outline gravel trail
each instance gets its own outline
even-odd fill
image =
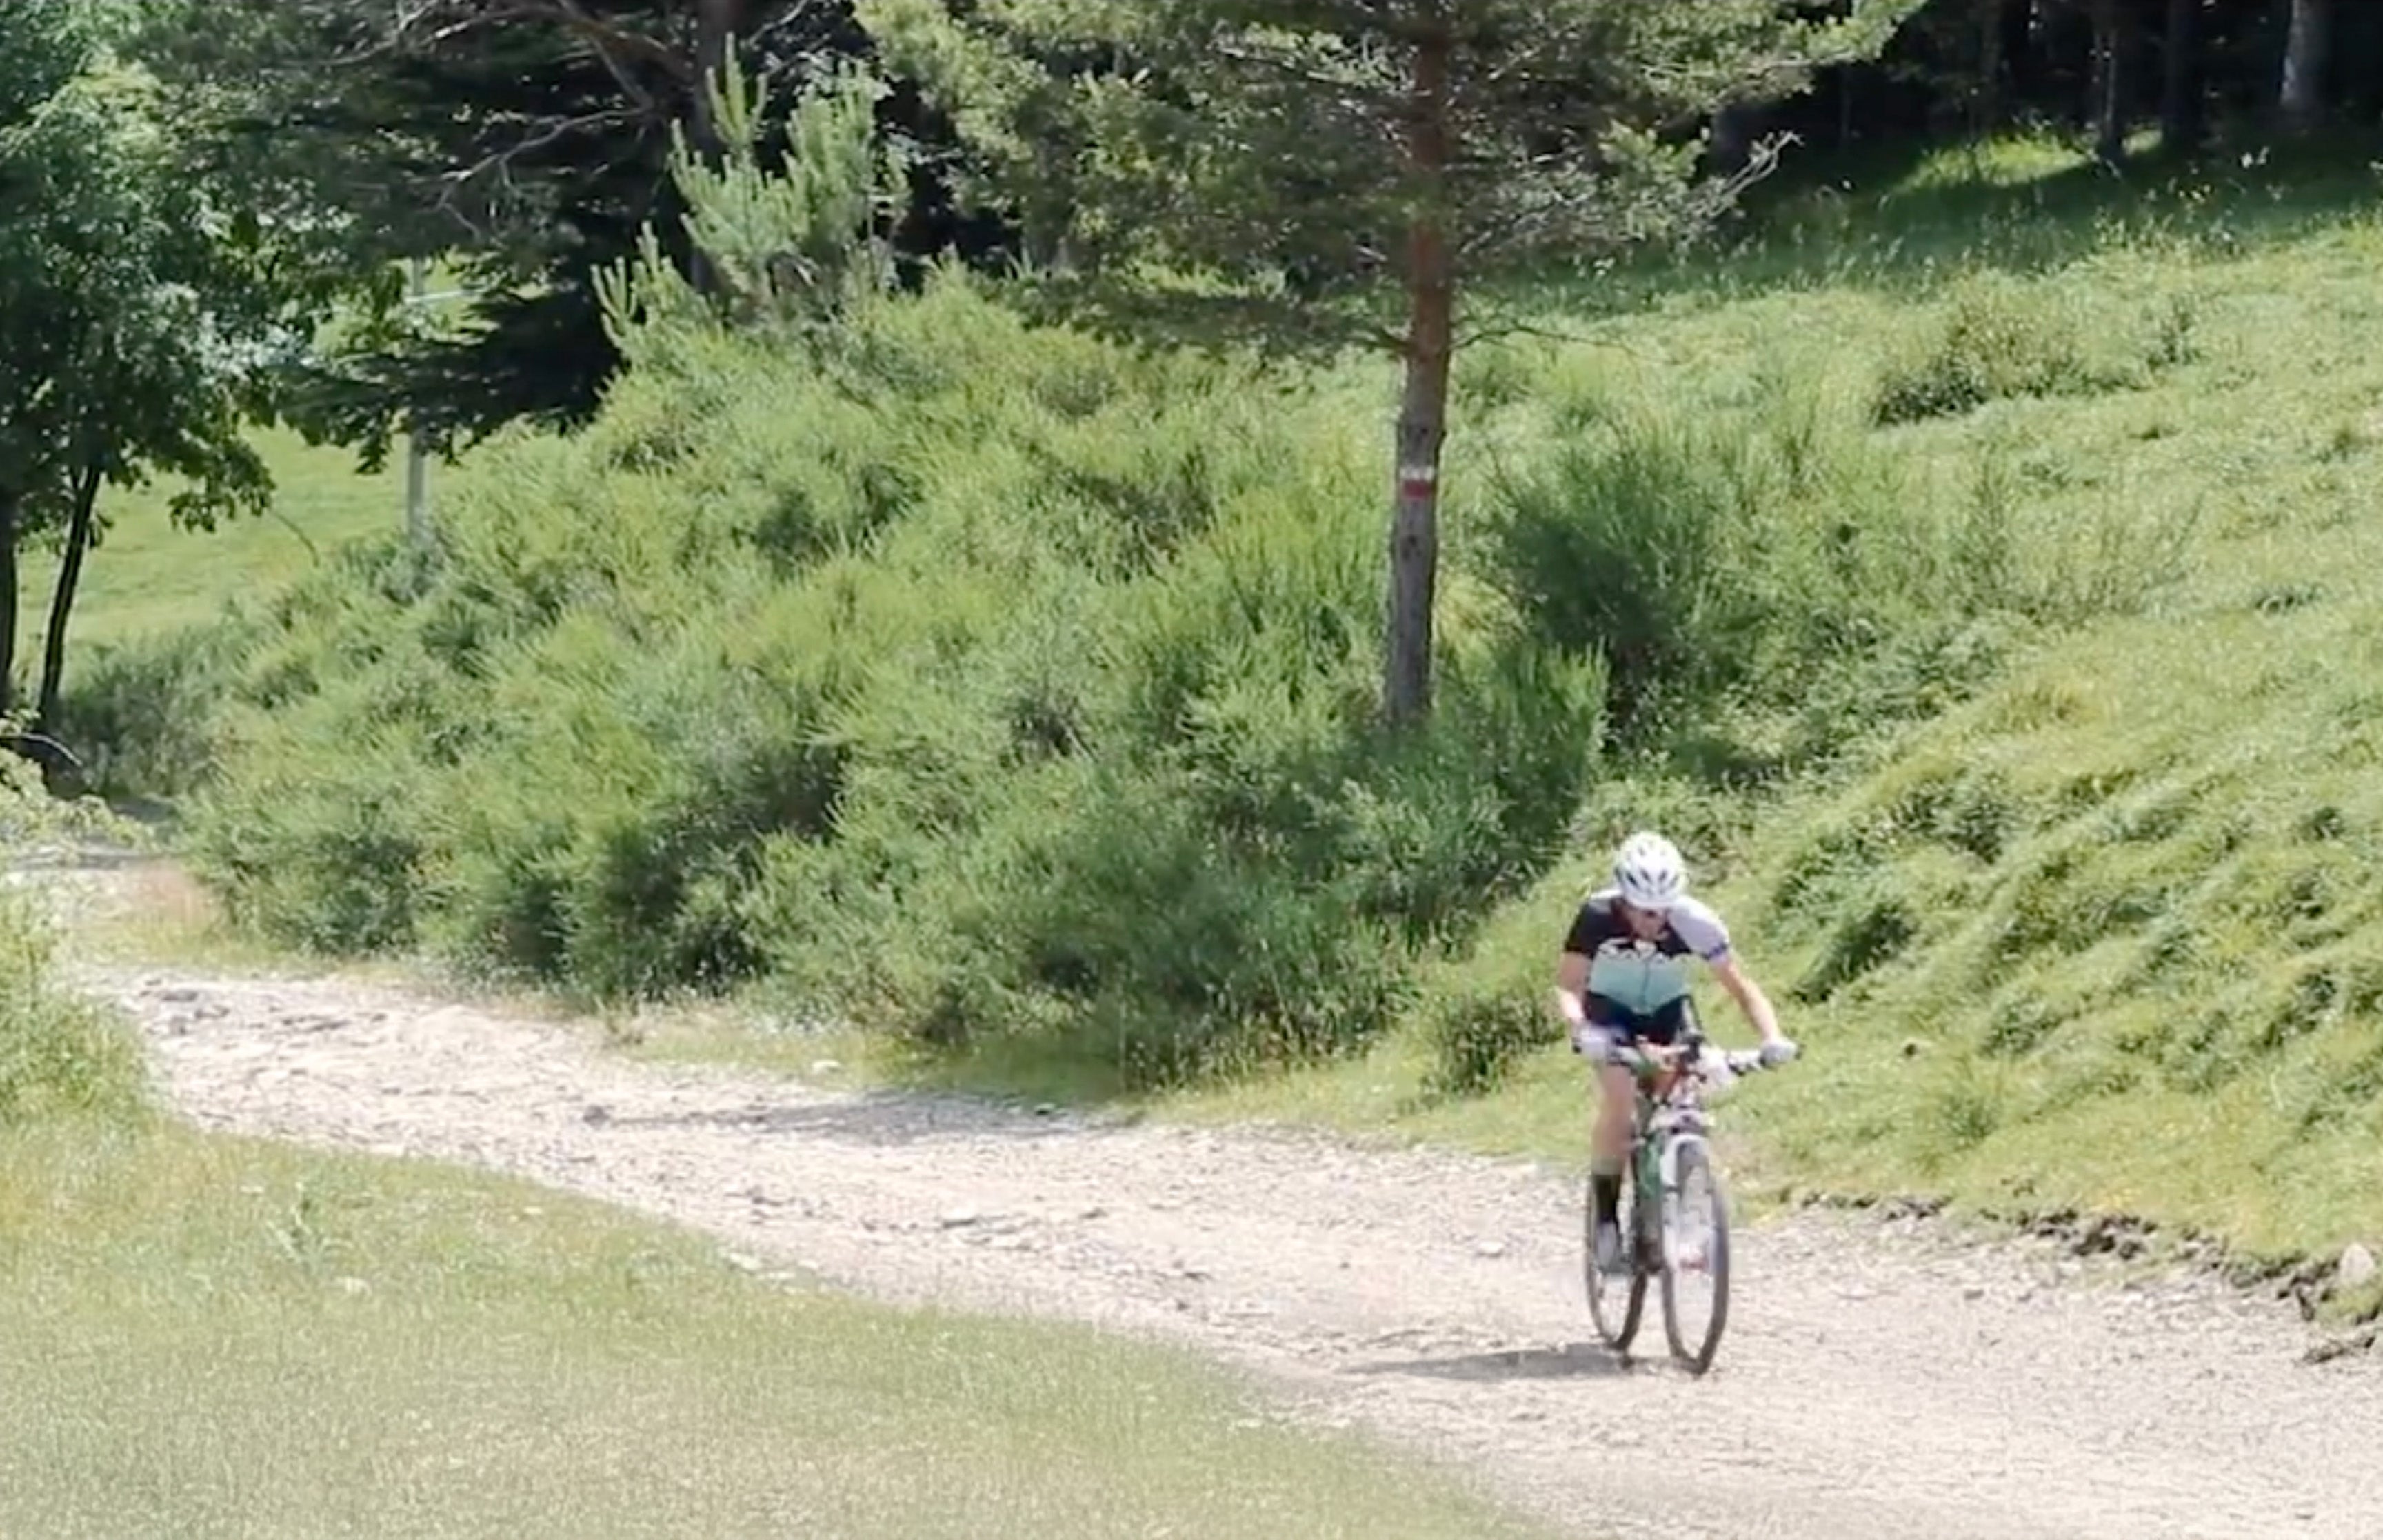
[[[1254,1374],[1289,1416],[1366,1429],[1475,1472],[1494,1490],[1582,1534],[1636,1540],[2373,1540],[2383,1535],[2383,1353],[2304,1361],[2315,1338],[2290,1304],[2241,1293],[2204,1274],[2130,1278],[2034,1240],[1977,1242],[1934,1221],[1808,1211],[1738,1230],[1732,1322],[1713,1372],[1698,1381],[1668,1365],[1653,1300],[1633,1363],[1597,1349],[1581,1297],[1577,1188],[1539,1167],[1441,1152],[1360,1149],[1319,1135],[1198,1129],[905,1094],[852,1093],[726,1069],[659,1067],[603,1052],[588,1029],[496,1014],[375,984],[82,966],[77,979],[140,1021],[169,1102],[200,1125],[336,1147],[474,1163],[700,1227],[755,1270],[797,1273],[879,1299],[1031,1313],[1171,1340]]]

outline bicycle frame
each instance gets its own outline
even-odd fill
[[[1700,1033],[1691,1032],[1658,1055],[1640,1049],[1628,1049],[1636,1093],[1634,1111],[1631,1164],[1636,1198],[1636,1215],[1643,1242],[1659,1225],[1663,1195],[1676,1189],[1681,1150],[1707,1144],[1710,1127],[1701,1088],[1715,1077],[1706,1054],[1710,1045]],[[1760,1067],[1759,1054],[1722,1053],[1722,1073],[1729,1079]]]
[[[1709,1369],[1728,1313],[1728,1209],[1708,1143],[1710,1126],[1703,1095],[1764,1066],[1759,1053],[1719,1051],[1693,1029],[1670,1046],[1624,1046],[1605,1061],[1630,1073],[1635,1089],[1627,1192],[1629,1214],[1627,1282],[1599,1268],[1592,1235],[1586,1264],[1591,1312],[1607,1348],[1625,1354],[1636,1336],[1649,1283],[1660,1279],[1665,1334],[1673,1353],[1698,1375]],[[1713,1293],[1710,1322],[1693,1344],[1683,1333],[1675,1291],[1685,1273],[1710,1274]],[[1685,1186],[1700,1169],[1710,1186],[1709,1213],[1710,1226],[1692,1247],[1676,1225]]]

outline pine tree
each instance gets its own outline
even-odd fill
[[[1139,334],[1197,339],[1256,336],[1277,345],[1375,344],[1404,363],[1397,426],[1383,709],[1392,723],[1413,723],[1429,711],[1438,485],[1451,359],[1460,343],[1463,286],[1491,273],[1575,263],[1693,230],[1713,217],[1770,157],[1726,176],[1706,169],[1701,128],[1723,105],[1791,93],[1821,64],[1873,55],[1914,0],[1817,7],[1779,0],[991,0],[959,8],[937,0],[863,0],[857,9],[895,65],[927,80],[976,157],[979,193],[1007,210],[1047,262],[1040,291],[1071,315]]]

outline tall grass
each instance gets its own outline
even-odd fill
[[[52,918],[27,870],[10,869],[0,886],[0,1136],[14,1128],[62,1122],[100,1129],[138,1126],[146,1116],[145,1080],[137,1037],[89,1000],[59,986],[55,977],[56,934]],[[93,802],[52,799],[31,760],[0,755],[0,854],[12,867],[94,835],[124,839],[134,833]]]
[[[136,1121],[143,1111],[143,1078],[137,1039],[91,1004],[56,986],[52,978],[53,945],[45,917],[33,900],[14,887],[0,890],[0,1130],[70,1119],[111,1127]]]

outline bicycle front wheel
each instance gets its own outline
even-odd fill
[[[1604,1346],[1616,1354],[1625,1353],[1635,1338],[1641,1318],[1648,1278],[1635,1238],[1639,1234],[1638,1204],[1634,1183],[1624,1183],[1616,1217],[1626,1238],[1634,1263],[1626,1275],[1605,1274],[1598,1264],[1595,1243],[1596,1204],[1592,1181],[1584,1200],[1583,1260],[1585,1281],[1592,1322]]]
[[[1729,1230],[1726,1194],[1704,1143],[1693,1140],[1682,1141],[1675,1152],[1676,1183],[1664,1193],[1661,1289],[1667,1338],[1673,1356],[1697,1375],[1709,1370],[1726,1324],[1729,1299]]]

